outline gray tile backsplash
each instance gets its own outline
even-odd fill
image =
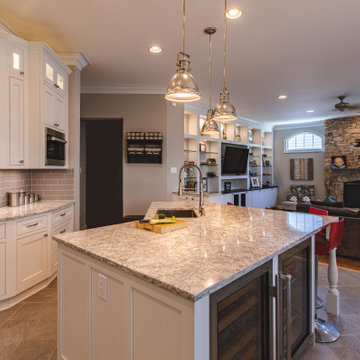
[[[58,170],[0,170],[0,207],[7,205],[7,192],[13,190],[23,190],[36,193],[40,195],[43,200],[74,200],[74,173],[72,169],[60,169]]]

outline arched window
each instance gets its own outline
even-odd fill
[[[316,132],[306,131],[307,132],[302,132],[292,135],[285,139],[285,152],[305,152],[324,151],[324,140],[322,136]]]

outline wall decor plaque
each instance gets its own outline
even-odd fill
[[[298,180],[311,181],[315,178],[314,177],[313,158],[298,158],[300,159],[294,158],[296,159],[290,159],[290,179],[293,180]]]

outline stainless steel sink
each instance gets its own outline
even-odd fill
[[[157,214],[163,214],[167,217],[171,217],[174,216],[180,218],[194,218],[198,217],[194,210],[192,209],[159,209],[157,212]]]

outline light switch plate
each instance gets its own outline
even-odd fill
[[[177,174],[177,168],[175,167],[170,167],[170,173],[173,174]]]
[[[107,277],[99,273],[98,276],[98,296],[106,302],[107,302]]]

